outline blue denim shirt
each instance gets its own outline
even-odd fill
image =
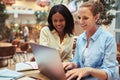
[[[86,33],[87,32],[82,33],[78,38],[76,44],[75,55],[73,61],[74,62],[76,62],[80,68],[83,67],[91,67],[104,70],[107,74],[108,75],[108,79],[106,80],[119,80],[119,74],[118,63],[116,59],[116,55],[117,51],[116,46],[116,42],[114,36],[112,35],[101,27],[100,25],[98,29],[91,38],[90,41],[88,48],[88,50],[89,54],[85,55],[88,57],[86,59],[82,59],[84,58],[83,54],[86,47],[87,42]],[[97,78],[91,77],[87,77],[83,80],[98,80]]]

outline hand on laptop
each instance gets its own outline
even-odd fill
[[[78,68],[67,71],[66,76],[67,80],[73,80],[73,78],[77,78],[74,80],[80,80],[84,77],[90,75],[90,71],[93,70],[89,67],[85,67],[83,68]]]
[[[73,62],[63,62],[62,65],[63,63],[63,67],[65,71],[66,71],[70,70],[74,68],[77,68],[77,64]]]

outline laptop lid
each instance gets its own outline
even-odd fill
[[[38,65],[38,67],[41,73],[48,77],[50,80],[66,80],[65,77],[65,75],[61,60],[58,52],[56,49],[41,45],[34,43],[30,43],[34,57],[35,57],[35,60]]]

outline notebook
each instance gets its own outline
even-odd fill
[[[30,43],[34,57],[35,57],[35,60],[41,73],[48,77],[50,80],[66,80],[65,74],[62,64],[59,53],[58,52],[56,49],[45,46],[40,45],[35,43]]]
[[[20,71],[33,70],[37,70],[38,68],[37,64],[35,63],[37,62],[20,62],[22,63],[17,63],[16,65],[16,69],[15,67],[16,71]]]

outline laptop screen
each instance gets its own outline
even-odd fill
[[[35,60],[38,65],[38,67],[41,73],[48,77],[50,80],[66,80],[65,77],[65,75],[62,64],[59,53],[58,52],[56,49],[41,45],[34,43],[30,43],[34,57],[35,57]]]

